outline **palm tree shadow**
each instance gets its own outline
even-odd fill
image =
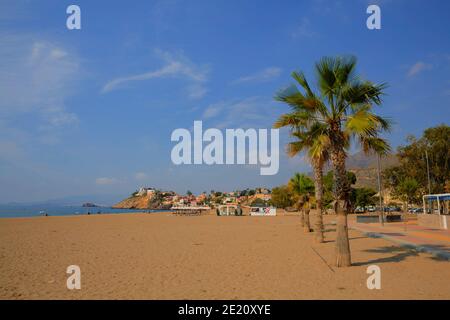
[[[438,253],[432,254],[434,255],[429,258],[436,261],[446,261],[446,262],[450,261],[450,246],[442,245],[427,245],[428,248],[432,249],[437,250]]]
[[[383,254],[390,253],[395,254],[391,256],[375,259],[364,262],[355,263],[352,265],[359,266],[368,265],[372,264],[390,262],[399,262],[404,260],[410,257],[419,256],[420,252],[428,251],[419,249],[413,246],[409,246],[406,245],[401,247],[397,246],[390,246],[373,249],[364,250],[365,252],[378,253]],[[450,247],[443,245],[427,245],[426,248],[430,249],[439,250],[438,252],[450,253]],[[427,258],[437,261],[448,261],[448,256],[440,254],[435,252],[433,255]]]
[[[369,237],[361,236],[359,237],[357,237],[349,238],[349,241],[353,240],[364,239],[368,238]],[[328,240],[324,241],[324,243],[331,243],[336,241],[334,240]]]
[[[366,252],[384,254],[389,253],[394,255],[388,257],[378,258],[363,262],[356,262],[351,265],[357,266],[361,266],[380,263],[399,262],[404,260],[409,257],[414,256],[418,256],[419,254],[418,252],[409,248],[400,247],[392,246],[385,246],[387,247],[382,247],[374,249],[370,249],[364,250]]]

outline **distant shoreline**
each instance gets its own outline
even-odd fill
[[[95,207],[69,206],[55,206],[51,207],[39,206],[16,206],[12,207],[8,206],[0,206],[0,219],[7,218],[25,218],[29,217],[32,218],[37,217],[68,216],[104,215],[126,214],[137,213],[146,213],[169,212],[171,210],[157,209],[117,209],[109,207]]]

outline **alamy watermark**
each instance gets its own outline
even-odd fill
[[[269,143],[269,129],[225,129],[225,140],[221,130],[214,128],[209,128],[203,132],[203,126],[202,121],[194,121],[193,132],[193,137],[188,129],[179,128],[173,131],[171,137],[171,141],[179,142],[172,148],[171,155],[171,160],[176,165],[186,164],[229,165],[237,164],[240,165],[260,165],[260,175],[274,175],[278,173],[279,167],[279,129],[270,129],[270,146]]]
[[[75,289],[80,290],[81,288],[81,270],[79,266],[77,265],[71,265],[67,267],[66,272],[68,274],[70,274],[66,282],[66,285],[69,290],[73,290]]]
[[[381,288],[381,270],[379,266],[377,265],[371,265],[367,267],[366,273],[370,275],[367,279],[366,284],[368,289],[371,290],[375,289],[380,290]]]
[[[366,25],[369,30],[377,30],[381,29],[381,10],[379,6],[377,5],[369,5],[367,8],[366,13],[371,15],[367,18],[366,23]]]
[[[81,8],[77,5],[72,5],[67,6],[66,13],[70,15],[68,16],[66,21],[66,25],[69,30],[81,30]],[[366,13],[371,15],[366,19],[366,25],[369,30],[377,30],[381,29],[381,10],[378,5],[372,4],[367,7]]]
[[[69,5],[66,10],[66,13],[69,14],[66,21],[66,25],[69,30],[75,30],[73,29],[80,30],[81,28],[81,10],[79,6],[77,5]]]

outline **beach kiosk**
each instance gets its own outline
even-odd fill
[[[423,196],[423,213],[418,214],[418,221],[419,225],[435,228],[446,229],[448,230],[450,226],[450,192],[445,194],[432,194]]]
[[[250,215],[253,216],[276,216],[276,208],[274,207],[254,206],[256,207],[250,207]]]
[[[216,214],[219,216],[228,216],[232,215],[237,216],[242,216],[242,210],[240,206],[239,205],[229,204],[225,204],[227,205],[222,205],[217,208],[216,209]]]

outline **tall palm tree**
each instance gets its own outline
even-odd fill
[[[389,143],[380,137],[381,131],[388,131],[391,123],[386,119],[374,113],[372,105],[381,105],[382,101],[381,97],[386,86],[385,84],[375,84],[367,80],[363,80],[355,75],[356,57],[323,57],[315,66],[318,84],[317,93],[312,90],[303,73],[294,73],[293,77],[300,84],[302,92],[294,85],[284,90],[277,95],[277,99],[290,105],[293,110],[289,117],[301,128],[307,131],[315,125],[319,132],[314,134],[327,136],[329,143],[328,150],[334,176],[334,209],[337,216],[336,259],[335,263],[338,267],[351,265],[351,257],[348,237],[347,216],[349,208],[349,196],[350,186],[347,180],[345,160],[347,156],[346,152],[352,140],[358,142],[366,153],[373,149],[378,153],[386,153],[390,151]]]
[[[291,136],[297,140],[289,143],[287,147],[287,152],[290,157],[296,156],[303,151],[306,151],[313,169],[316,204],[316,214],[314,230],[315,234],[315,238],[318,243],[322,243],[324,240],[323,227],[323,178],[323,166],[328,160],[329,156],[328,152],[329,144],[328,136],[321,134],[322,130],[321,126],[318,122],[312,124],[311,128],[306,129],[301,127],[302,123],[296,120],[295,111],[291,114],[282,115],[275,123],[273,127],[278,128],[289,126],[291,129]],[[294,78],[298,77],[298,74],[294,73]]]
[[[294,193],[298,198],[297,204],[297,208],[300,209],[301,221],[305,232],[309,232],[311,231],[309,215],[309,208],[310,196],[314,191],[314,187],[313,183],[310,178],[303,174],[297,173],[290,179],[289,184],[292,189]]]

